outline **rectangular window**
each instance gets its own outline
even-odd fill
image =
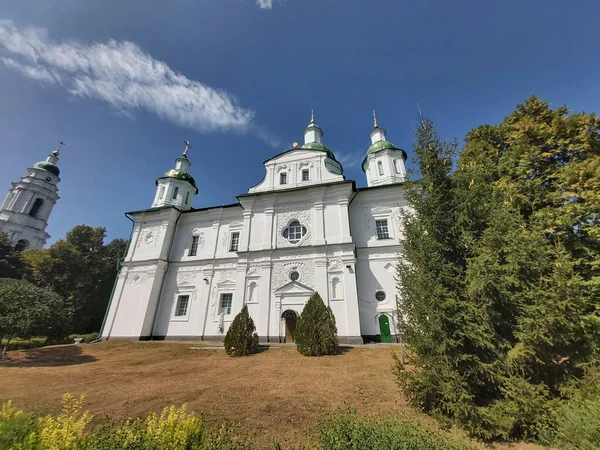
[[[303,171],[302,169],[302,181],[309,181],[309,171],[308,169],[304,169]]]
[[[188,191],[187,190],[186,195],[185,203],[188,204],[189,198],[189,196],[190,192]]]
[[[238,252],[240,232],[232,232],[231,235],[230,250],[228,251],[234,252]]]
[[[398,160],[396,159],[394,159],[394,165],[396,173],[400,173],[398,162]]]
[[[380,161],[377,163],[378,167],[379,175],[382,176],[384,175],[383,165],[381,161]]]
[[[189,302],[189,295],[180,295],[177,299],[177,303],[175,313],[175,317],[179,317],[187,315],[188,308]]]
[[[388,227],[388,223],[387,219],[382,219],[380,220],[376,220],[376,225],[377,239],[389,239],[390,237]]]
[[[227,315],[231,314],[232,300],[233,293],[225,293],[221,295],[220,302],[220,306],[219,313],[221,314]]]
[[[197,251],[199,240],[199,236],[193,236],[192,239],[191,245],[189,251],[188,256],[195,256],[197,255]]]
[[[159,192],[159,199],[163,199],[165,190],[165,186],[161,186]]]
[[[177,188],[176,186],[173,191],[172,199],[177,199],[178,194],[179,190],[178,186]]]
[[[280,172],[280,184],[287,184],[287,174],[286,172],[282,172],[281,174]]]

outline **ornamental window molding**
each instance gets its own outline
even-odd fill
[[[311,223],[311,215],[309,211],[291,211],[287,212],[281,213],[278,216],[277,243],[277,247],[298,247],[310,241],[311,233],[310,229]],[[300,236],[298,240],[295,239],[291,240],[284,236],[284,232],[293,222],[297,222],[300,226]]]

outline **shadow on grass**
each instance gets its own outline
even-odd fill
[[[8,352],[4,359],[0,360],[0,368],[21,367],[55,367],[77,365],[93,362],[98,359],[93,356],[84,354],[82,345],[60,345],[28,350],[20,350]]]

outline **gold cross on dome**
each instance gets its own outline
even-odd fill
[[[190,142],[191,141],[188,140],[184,141],[185,145],[185,147],[183,152],[183,156],[187,156],[187,153],[190,148],[191,148]]]

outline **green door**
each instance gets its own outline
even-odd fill
[[[391,343],[391,335],[388,316],[384,314],[383,314],[379,316],[379,321],[381,340],[382,343]]]

